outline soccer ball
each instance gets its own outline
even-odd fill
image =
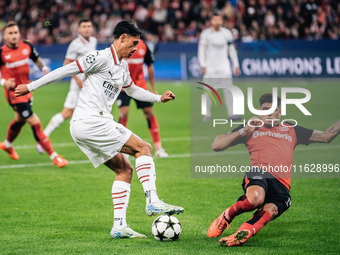
[[[161,215],[155,219],[152,225],[152,232],[154,236],[155,239],[161,241],[174,241],[178,239],[181,234],[182,229],[179,220],[175,217],[171,215]]]

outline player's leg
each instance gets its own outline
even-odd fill
[[[208,237],[216,237],[222,234],[226,227],[228,229],[230,224],[235,217],[245,212],[249,212],[261,207],[265,200],[266,194],[268,190],[268,183],[267,179],[263,178],[261,179],[253,178],[255,171],[252,173],[247,173],[243,181],[242,186],[245,192],[245,194],[239,198],[237,202],[230,207],[229,207],[216,219],[211,224],[208,231]],[[258,173],[259,176],[262,173]]]
[[[151,135],[156,152],[156,156],[162,158],[166,158],[169,156],[168,155],[162,147],[160,135],[159,126],[156,116],[154,115],[152,103],[138,101],[136,100],[138,109],[140,107],[141,107],[147,120],[148,124],[148,128]],[[141,104],[142,102],[142,105],[138,105]]]
[[[226,209],[210,226],[208,233],[208,237],[216,237],[222,234],[225,228],[229,229],[229,226],[235,217],[245,212],[253,211],[257,208],[261,207],[264,201],[265,197],[265,190],[260,186],[254,185],[247,188],[246,194],[240,197],[236,203]]]
[[[251,237],[258,233],[269,221],[274,219],[278,217],[290,207],[291,201],[290,193],[288,189],[277,179],[272,177],[267,179],[267,188],[266,197],[264,202],[262,206],[256,211],[251,219],[243,223],[239,229],[233,234],[220,240],[219,244],[223,246],[231,246],[243,244],[245,242]]]
[[[15,117],[9,125],[8,127],[7,136],[4,142],[0,143],[0,148],[8,153],[9,157],[10,157],[15,160],[19,160],[19,156],[15,150],[14,151],[13,143],[15,139],[19,134],[22,128],[25,123],[25,119],[21,117],[19,113],[17,112],[16,111],[15,116]]]
[[[279,215],[278,208],[275,204],[271,203],[267,203],[254,213],[251,219],[243,223],[239,229],[233,234],[227,237],[221,238],[219,241],[219,245],[224,246],[231,246],[240,245],[244,243],[251,237],[255,235],[271,220],[275,219]]]
[[[129,109],[129,105],[131,98],[123,91],[122,90],[118,96],[116,101],[119,108],[119,114],[120,112],[119,119],[119,123],[123,125],[125,127],[127,127],[128,117]]]
[[[129,106],[123,106],[119,107],[119,123],[126,127],[127,127],[128,117],[129,110]]]
[[[152,156],[152,148],[150,144],[144,141],[133,133],[124,145],[121,150],[122,153],[126,153],[130,155],[133,155],[136,159],[135,163],[137,175],[143,187],[144,192],[146,196],[146,212],[149,216],[164,213],[170,213],[168,214],[180,213],[185,210],[181,207],[175,206],[167,204],[161,201],[158,197],[156,186],[156,178],[155,165]]]
[[[64,121],[68,119],[73,115],[74,109],[73,107],[73,109],[65,107],[64,107],[62,111],[58,113],[53,116],[44,130],[44,132],[46,136],[50,136]]]
[[[36,140],[47,153],[51,159],[53,163],[54,164],[59,167],[63,167],[67,165],[68,161],[54,151],[51,145],[49,138],[44,134],[40,120],[37,115],[33,113],[33,115],[27,118],[26,117],[26,122],[31,126],[33,133],[34,136]]]
[[[126,213],[129,202],[130,195],[131,177],[132,179],[133,169],[129,161],[120,153],[119,153],[104,164],[116,173],[115,179],[112,186],[113,212],[114,210],[114,224],[111,230],[110,234],[112,238],[145,238],[146,236],[138,233],[129,228],[126,222]]]

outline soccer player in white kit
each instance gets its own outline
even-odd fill
[[[223,17],[218,13],[214,13],[211,19],[211,24],[212,26],[202,31],[199,41],[198,52],[198,57],[202,70],[203,78],[209,83],[209,79],[214,78],[213,82],[225,82],[228,78],[228,82],[232,82],[232,72],[229,58],[231,59],[234,70],[234,73],[237,77],[240,73],[239,63],[236,50],[233,44],[233,35],[229,29],[222,27],[223,23]],[[233,116],[232,105],[232,96],[227,89],[223,89],[225,103],[228,112],[229,118],[238,120],[239,116]],[[211,98],[207,96],[207,113],[204,118],[204,121],[209,121],[211,116]],[[213,84],[209,84],[210,85],[214,87]]]
[[[132,166],[122,153],[126,153],[135,157],[136,173],[143,187],[146,197],[146,212],[149,216],[165,213],[171,214],[184,212],[184,208],[167,204],[158,198],[155,183],[156,179],[155,166],[152,156],[152,146],[140,138],[122,125],[114,121],[111,114],[112,106],[122,88],[130,96],[140,101],[155,102],[166,102],[170,100],[174,100],[175,96],[171,91],[167,91],[162,95],[157,95],[136,86],[131,79],[127,62],[123,59],[130,57],[136,50],[142,32],[130,21],[121,21],[116,26],[113,33],[115,39],[110,47],[100,51],[94,51],[67,65],[57,69],[40,79],[29,84],[19,85],[15,92],[15,96],[21,96],[42,86],[65,77],[85,73],[83,85],[70,125],[70,132],[76,144],[88,157],[95,167],[104,164],[116,173],[112,188],[112,195],[114,207],[114,224],[110,234],[112,238],[140,238],[145,236],[134,231],[126,225],[126,215],[130,194],[130,186],[133,170]]]
[[[95,37],[91,36],[93,32],[93,25],[91,21],[87,19],[81,19],[78,24],[78,36],[70,44],[67,50],[65,58],[63,65],[66,65],[83,56],[92,51],[96,50],[97,44],[97,40]],[[83,85],[84,74],[80,73],[80,74],[73,76],[70,83],[70,88],[67,96],[65,101],[63,110],[53,116],[44,130],[45,135],[49,136],[66,120],[71,117],[73,113],[77,103],[80,91]],[[43,150],[39,143],[37,145],[37,149],[40,154]]]

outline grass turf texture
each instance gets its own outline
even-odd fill
[[[292,207],[279,218],[271,222],[257,235],[241,247],[223,248],[217,245],[218,238],[208,239],[206,235],[209,225],[225,208],[233,203],[242,192],[240,179],[190,179],[189,165],[191,160],[183,154],[189,154],[189,83],[174,83],[159,83],[157,88],[159,92],[171,89],[177,96],[175,102],[156,105],[155,109],[160,125],[164,147],[170,155],[183,155],[167,159],[155,159],[157,174],[157,183],[159,196],[169,203],[185,207],[185,213],[178,216],[183,228],[182,237],[176,242],[159,242],[153,239],[151,232],[151,226],[155,217],[147,217],[144,211],[145,201],[141,185],[133,175],[131,196],[127,216],[128,224],[136,231],[146,234],[149,238],[142,240],[111,240],[109,234],[113,220],[111,190],[114,174],[104,166],[94,169],[90,163],[76,163],[60,169],[51,164],[46,154],[39,155],[34,148],[35,142],[30,128],[26,125],[15,142],[20,157],[19,161],[13,161],[4,152],[0,150],[0,166],[20,164],[29,164],[25,167],[11,168],[0,168],[0,254],[193,254],[262,254],[266,253],[287,254],[315,254],[340,253],[339,219],[340,179],[293,179],[292,184]],[[302,126],[323,130],[339,119],[339,95],[340,89],[336,81],[322,80],[320,81],[308,81],[308,85],[312,90],[312,101],[308,105],[316,118],[300,120]],[[34,92],[35,100],[33,109],[39,116],[44,127],[54,114],[61,110],[68,90],[68,83],[62,83],[57,86],[48,86]],[[51,137],[52,144],[58,152],[70,161],[80,162],[87,159],[72,141],[68,123],[64,123]],[[294,163],[339,163],[340,141],[339,137],[331,143],[335,148],[304,151],[296,151],[294,155]],[[150,141],[146,121],[141,111],[137,111],[132,103],[128,127],[144,139]],[[0,95],[0,140],[4,140],[9,122],[13,119],[14,113],[7,104],[1,90]],[[286,81],[254,81],[242,83],[259,89],[259,93],[268,92],[269,85],[286,86]],[[231,230],[236,231],[240,224],[251,217],[252,213],[245,213],[234,220]],[[233,159],[242,162],[249,162],[249,154],[233,155]],[[242,145],[229,150],[247,150]],[[36,163],[47,163],[43,166],[28,166]],[[308,147],[325,146],[313,144]],[[113,113],[118,117],[116,107]],[[233,232],[226,231],[223,236]]]

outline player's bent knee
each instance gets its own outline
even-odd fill
[[[145,155],[152,156],[152,147],[150,143],[143,141],[141,151],[140,150],[141,154]]]
[[[263,205],[264,201],[264,199],[261,195],[257,194],[254,194],[250,196],[247,195],[248,200],[251,205],[255,208],[259,208]]]

